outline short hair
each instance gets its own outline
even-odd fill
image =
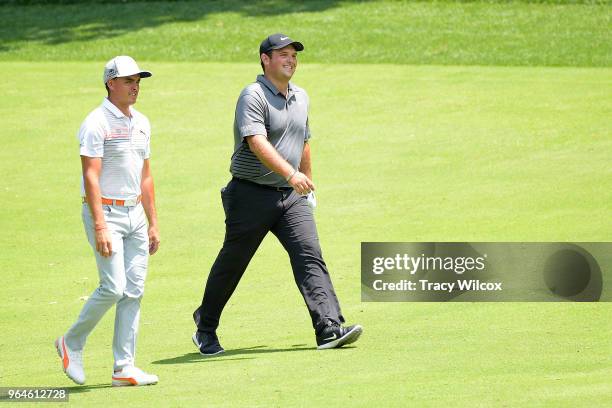
[[[268,51],[263,53],[262,54],[266,54],[269,58],[272,58],[272,50]],[[264,73],[265,73],[265,68],[262,60],[261,60],[261,53],[260,55],[260,64]]]
[[[105,83],[105,87],[107,91],[107,96],[110,96],[110,90],[107,84],[108,83]]]

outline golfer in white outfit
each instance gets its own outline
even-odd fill
[[[113,345],[114,363],[112,386],[156,384],[158,376],[145,373],[134,365],[141,299],[143,295],[149,253],[154,254],[160,245],[154,196],[154,186],[149,163],[150,151],[150,124],[146,117],[131,107],[136,102],[141,78],[151,77],[151,73],[140,69],[130,56],[118,56],[107,62],[104,71],[104,81],[108,94],[101,105],[90,113],[82,124],[78,134],[83,174],[82,194],[83,198],[82,216],[88,240],[94,250],[99,276],[100,284],[86,302],[77,320],[64,335],[58,338],[55,343],[65,374],[78,384],[85,384],[82,353],[88,336],[109,308],[116,305]]]

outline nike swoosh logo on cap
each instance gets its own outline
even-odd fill
[[[290,37],[280,37],[280,40],[283,41],[289,38]]]

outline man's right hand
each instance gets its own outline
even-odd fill
[[[306,195],[315,190],[315,186],[311,180],[304,174],[298,171],[289,179],[288,183],[295,189],[298,194],[302,195]]]
[[[99,252],[101,256],[106,257],[110,257],[112,253],[112,240],[111,235],[107,228],[102,229],[95,231],[96,246],[96,250]]]

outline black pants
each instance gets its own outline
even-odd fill
[[[207,281],[201,306],[195,310],[193,316],[199,331],[207,332],[216,330],[223,309],[236,288],[251,259],[269,230],[277,237],[289,255],[295,280],[308,308],[315,331],[319,330],[330,321],[343,323],[344,319],[323,258],[312,211],[305,198],[299,195],[292,189],[281,191],[234,178],[228,184],[221,194],[225,216],[226,232],[223,245],[212,267]]]

